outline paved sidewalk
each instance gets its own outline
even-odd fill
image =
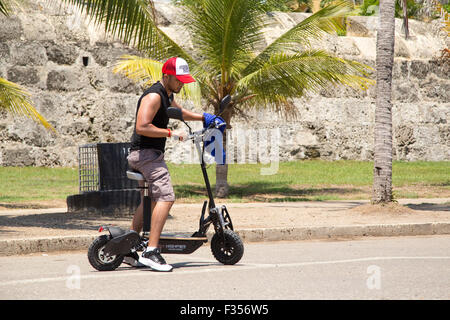
[[[244,241],[265,241],[350,238],[369,236],[392,236],[450,234],[450,198],[440,198],[436,199],[400,199],[401,208],[373,210],[367,207],[368,200],[267,203],[218,203],[218,205],[226,204],[231,216],[234,227]],[[0,255],[26,254],[36,252],[44,252],[60,250],[83,249],[87,248],[94,238],[98,236],[98,227],[107,224],[129,228],[132,216],[118,217],[68,213],[66,208],[53,208],[55,209],[0,210]],[[202,204],[179,204],[175,203],[163,231],[186,231],[193,232],[197,229]]]

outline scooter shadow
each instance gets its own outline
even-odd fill
[[[217,262],[217,263],[213,262],[189,261],[187,262],[183,262],[171,263],[171,264],[174,269],[191,268],[198,268],[212,266],[221,266],[222,264]],[[134,267],[125,265],[121,265],[120,267],[115,270],[118,271],[135,270],[146,271],[155,271],[148,267]]]
[[[217,266],[222,265],[219,263],[211,262],[191,261],[186,261],[188,262],[184,262],[170,263],[170,265],[174,268],[172,269],[191,268],[198,268],[212,266]],[[149,268],[146,268],[146,271],[153,271]]]

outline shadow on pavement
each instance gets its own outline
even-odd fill
[[[433,211],[450,211],[450,203],[437,204],[431,203],[422,203],[420,204],[406,204],[405,206],[409,207],[409,208],[414,210]]]
[[[46,213],[23,215],[6,215],[0,216],[0,227],[38,227],[55,229],[78,230],[97,230],[99,225],[108,224],[113,224],[115,225],[124,224],[128,225],[131,221],[132,217],[118,217],[83,214],[78,214],[63,212],[65,213]],[[6,230],[0,230],[0,233],[9,232]]]

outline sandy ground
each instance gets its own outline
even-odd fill
[[[358,225],[404,223],[450,222],[450,198],[436,198],[432,199],[400,199],[398,204],[394,204],[387,206],[374,206],[363,200],[319,201],[274,203],[232,203],[226,204],[235,229],[296,227],[317,226]],[[48,209],[16,209],[6,208],[0,211],[0,239],[10,239],[52,236],[96,235],[100,225],[115,225],[129,229],[131,222],[132,216],[117,217],[93,215],[88,213],[81,214],[67,213],[65,207]],[[193,231],[197,230],[201,209],[201,204],[176,204],[173,207],[165,226],[164,231]]]

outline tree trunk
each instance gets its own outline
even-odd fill
[[[392,73],[394,52],[395,32],[395,0],[380,0],[379,23],[377,37],[376,66],[376,96],[375,124],[374,139],[374,175],[372,203],[386,203],[393,200],[392,193],[392,104],[391,100],[392,94],[391,88],[392,84]]]
[[[216,163],[216,182],[215,193],[218,198],[226,198],[229,193],[229,187],[227,179],[228,169],[228,164],[226,163],[222,165]],[[223,113],[222,117],[227,124],[227,129],[231,128],[230,123],[232,115],[231,109]],[[223,136],[223,147],[226,154],[226,145],[227,141],[226,136],[226,131],[225,129]]]

